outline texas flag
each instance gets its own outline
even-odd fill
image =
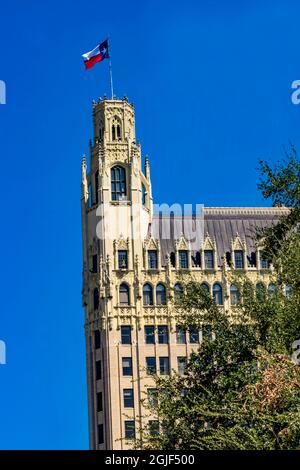
[[[110,57],[109,56],[108,41],[106,38],[106,40],[92,50],[82,55],[83,59],[84,59],[84,63],[87,70],[91,68],[98,62],[100,62],[105,59]]]

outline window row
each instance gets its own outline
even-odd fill
[[[166,305],[167,301],[167,296],[166,287],[161,283],[157,284],[155,291],[150,283],[146,283],[143,287],[143,304],[146,306],[159,305]],[[130,289],[128,284],[122,283],[119,288],[119,306],[131,306]],[[223,286],[217,282],[212,285],[212,296],[216,305],[223,305],[224,303]],[[256,296],[261,297],[266,290],[270,298],[273,295],[277,288],[274,283],[270,283],[267,287],[262,283],[256,283]],[[240,302],[240,293],[238,288],[235,284],[231,284],[229,290],[230,300],[230,304],[234,306]],[[174,297],[175,301],[180,301],[180,298],[183,292],[183,288],[180,283],[176,283],[174,287]],[[99,291],[96,287],[93,292],[93,310],[99,310]],[[205,282],[199,285],[208,292],[210,292],[210,286]],[[285,288],[285,293],[287,297],[291,295],[291,288],[287,285]],[[155,299],[154,296],[154,291],[155,293]]]
[[[200,252],[197,252],[195,256],[190,256],[188,250],[178,250],[178,265],[176,265],[176,256],[174,252],[170,252],[170,257],[171,265],[180,269],[187,269],[192,266],[199,267],[202,265]],[[211,270],[215,268],[215,258],[216,254],[214,250],[203,250],[203,269]],[[245,269],[245,252],[242,250],[235,250],[233,253],[233,264],[236,269],[240,270]],[[147,251],[147,269],[152,270],[158,269],[158,251],[152,249]],[[128,269],[128,250],[118,250],[118,269]],[[270,269],[270,263],[266,256],[260,251],[260,269]],[[232,254],[228,253],[227,261],[230,265],[231,261],[230,258]]]
[[[151,325],[152,326],[145,326],[144,329],[145,344],[169,344],[169,327],[166,325],[160,325],[156,327]],[[194,344],[199,343],[199,330],[195,328],[190,328],[187,332],[182,326],[176,325],[176,340],[177,344],[187,344],[187,334],[188,336],[188,340],[190,344]],[[121,326],[121,344],[126,345],[132,344],[132,335],[131,326]],[[202,340],[208,339],[212,339],[212,332],[211,325],[202,325]]]

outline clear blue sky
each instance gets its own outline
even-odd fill
[[[86,72],[80,54],[91,49],[109,33],[111,40],[115,92],[121,98],[125,93],[136,106],[136,126],[143,152],[150,155],[154,198],[156,202],[200,203],[225,206],[252,206],[264,204],[257,190],[257,162],[262,157],[275,162],[291,140],[299,149],[299,129],[300,107],[291,104],[291,82],[300,78],[299,39],[300,4],[296,1],[169,1],[145,0],[104,2],[87,0],[19,1],[1,2],[0,48],[1,52],[0,79],[7,83],[7,104],[0,107],[1,200],[1,287],[0,336],[7,344],[7,365],[0,367],[0,449],[64,448],[79,449],[88,447],[85,359],[81,289],[80,167],[82,153],[87,152],[89,139],[92,135],[91,100],[109,92],[107,61]]]

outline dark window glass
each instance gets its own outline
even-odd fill
[[[98,169],[95,173],[95,201],[97,205],[98,203],[98,197],[99,181],[99,173]]]
[[[87,204],[88,208],[91,208],[92,206],[92,188],[90,183],[88,186],[88,197]]]
[[[163,325],[159,325],[161,326],[158,326],[158,343],[161,344],[168,344],[169,340],[169,337],[168,326]]]
[[[219,283],[215,283],[213,287],[213,298],[216,305],[223,305],[223,296],[222,287]]]
[[[129,326],[121,326],[121,343],[124,344],[131,344],[131,327]]]
[[[186,333],[185,329],[181,326],[177,325],[176,328],[176,342],[179,344],[185,344],[186,342]]]
[[[125,438],[128,439],[134,439],[135,437],[135,422],[132,420],[128,421],[125,421]]]
[[[156,304],[159,305],[165,305],[166,303],[166,289],[164,285],[162,284],[158,284],[156,288]]]
[[[211,341],[212,339],[212,326],[208,324],[202,326],[202,340],[205,341]]]
[[[98,427],[98,444],[103,444],[104,442],[104,429],[103,424],[99,424]]]
[[[93,273],[97,273],[98,271],[98,261],[97,261],[98,259],[97,254],[94,254],[92,257],[92,271]]]
[[[116,166],[111,169],[111,188],[112,200],[115,201],[124,200],[126,195],[126,173],[124,168],[119,166]]]
[[[275,284],[274,283],[270,283],[268,287],[268,294],[270,298],[272,298],[276,292],[277,289]]]
[[[116,130],[115,125],[112,125],[112,140],[116,140]]]
[[[124,389],[123,391],[124,407],[127,408],[133,408],[134,406],[134,393],[133,389]]]
[[[176,283],[174,287],[174,298],[175,302],[179,302],[181,298],[183,293],[183,289],[181,284],[180,283]]]
[[[260,268],[263,269],[269,269],[270,265],[270,263],[266,255],[262,252],[260,254]]]
[[[199,342],[199,331],[195,328],[191,328],[189,331],[189,340],[190,344],[200,343]]]
[[[175,254],[176,253],[172,252],[170,254],[170,262],[172,267],[175,268],[176,266],[176,259]]]
[[[159,422],[156,420],[149,420],[148,425],[149,432],[150,436],[157,436],[159,433]]]
[[[147,374],[155,374],[156,372],[156,358],[154,357],[146,357],[146,366]]]
[[[148,388],[147,392],[148,402],[150,407],[155,408],[157,407],[158,403],[158,394],[157,389],[153,388]]]
[[[185,250],[180,250],[179,253],[179,268],[186,269],[184,268],[188,268],[188,252]]]
[[[143,288],[143,301],[144,305],[153,305],[153,293],[152,286],[149,284],[145,284]]]
[[[121,269],[128,269],[128,255],[127,250],[118,250],[118,268]]]
[[[200,286],[200,287],[208,292],[210,291],[209,287],[207,283],[202,283]]]
[[[233,283],[230,287],[230,297],[231,305],[235,306],[236,305],[239,303],[240,297],[239,291],[237,287]]]
[[[170,371],[169,368],[169,357],[161,357],[159,358],[160,374],[163,375],[168,375]]]
[[[96,362],[96,380],[101,380],[102,376],[102,367],[101,362],[102,361],[98,360]]]
[[[117,125],[117,138],[120,139],[121,139],[121,129],[120,125]]]
[[[98,310],[99,306],[99,292],[98,288],[95,288],[93,292],[93,304],[94,310]]]
[[[177,357],[178,373],[181,375],[183,375],[185,372],[187,364],[187,358],[182,356],[183,357]]]
[[[123,358],[122,359],[122,364],[123,376],[132,376],[132,358],[130,357],[125,357]]]
[[[97,331],[94,331],[94,341],[95,349],[99,349],[101,346],[101,334],[99,330],[95,330]]]
[[[145,335],[145,343],[148,344],[155,344],[155,327],[153,326],[146,326],[144,327]]]
[[[148,253],[148,268],[151,269],[157,269],[158,265],[157,258],[157,251],[155,250],[149,250]]]
[[[129,291],[129,287],[127,284],[123,283],[120,285],[119,292],[119,299],[120,305],[126,305],[126,306],[130,305],[130,298]]]
[[[242,250],[235,250],[234,252],[235,268],[238,269],[243,269],[244,267],[244,254]]]
[[[99,412],[103,411],[103,407],[102,392],[97,392],[97,412]]]
[[[204,259],[205,269],[213,269],[214,267],[214,254],[213,250],[204,250]]]
[[[265,288],[263,284],[261,283],[257,283],[256,286],[256,294],[257,298],[259,301],[263,301],[265,297]]]

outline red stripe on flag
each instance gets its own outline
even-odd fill
[[[98,62],[102,61],[103,57],[101,54],[98,54],[92,57],[88,60],[84,61],[85,66],[86,70],[90,69],[91,68]]]

